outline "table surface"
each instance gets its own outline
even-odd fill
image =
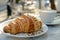
[[[0,35],[0,40],[60,40],[60,25],[57,25],[53,26],[48,26],[49,30],[48,28],[47,34],[46,32],[45,34],[38,37],[30,38],[20,38],[10,37],[8,36]]]

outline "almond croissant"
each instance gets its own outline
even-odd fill
[[[21,33],[30,33],[40,30],[42,26],[42,22],[38,20],[33,16],[29,16],[23,15],[20,17],[15,19],[14,21],[9,23],[8,25],[4,26],[3,31],[6,33],[16,34]]]

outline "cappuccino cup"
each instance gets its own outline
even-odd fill
[[[51,23],[57,15],[57,11],[55,10],[40,10],[39,14],[40,12],[40,16],[42,20],[42,22],[46,24],[47,23]]]

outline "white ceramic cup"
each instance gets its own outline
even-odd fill
[[[43,23],[44,21],[45,25],[47,23],[51,23],[57,15],[57,11],[55,10],[40,10],[40,16],[42,20]]]

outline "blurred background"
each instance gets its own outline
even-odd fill
[[[10,11],[13,11],[11,12],[13,14],[9,18],[13,18],[15,16],[15,18],[18,13],[22,13],[22,10],[25,9],[27,7],[28,8],[28,5],[30,5],[31,6],[31,8],[29,7],[31,9],[35,8],[31,6],[32,2],[34,4],[36,10],[36,8],[40,10],[56,10],[57,11],[57,13],[60,13],[60,10],[58,4],[59,3],[59,0],[28,0],[28,1],[25,0],[22,1],[22,0],[0,0],[0,22],[4,21],[3,21],[8,19],[8,15],[7,14],[8,14],[7,10],[9,10],[8,5],[12,6],[10,7]],[[28,1],[31,1],[31,4],[29,4],[30,2],[28,2]],[[19,9],[19,8],[21,8]],[[10,3],[10,4],[9,4]],[[27,6],[26,6],[27,5]],[[26,7],[25,6],[26,6]],[[19,10],[20,10],[20,11]],[[31,10],[30,10],[31,11]],[[20,15],[21,15],[21,14]]]

